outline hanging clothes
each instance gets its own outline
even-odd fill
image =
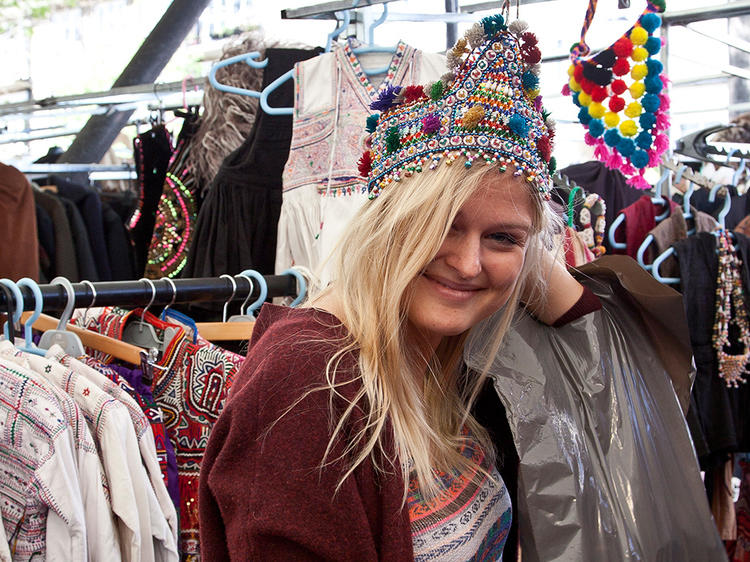
[[[744,218],[750,214],[750,199],[747,194],[739,195],[735,186],[724,186],[731,199],[731,205],[728,213],[725,219],[725,228],[732,231]],[[710,190],[706,189],[695,190],[689,202],[698,209],[709,214],[718,219],[719,214],[724,206],[724,197],[717,195],[714,202],[709,201],[710,194]]]
[[[0,252],[0,276],[16,280],[22,277],[29,277],[35,280],[39,278],[39,245],[37,233],[35,202],[30,184],[24,175],[14,167],[0,163],[0,212],[2,217],[0,221],[3,243]],[[21,240],[23,244],[7,243],[12,240]]]
[[[250,134],[243,144],[224,160],[203,204],[197,221],[194,239],[189,252],[183,277],[206,277],[252,269],[264,274],[272,274],[275,256],[277,227],[281,205],[282,172],[288,156],[292,133],[292,118],[287,115],[272,115],[259,111]],[[264,68],[263,81],[264,87],[289,70],[295,63],[315,57],[321,50],[267,48],[266,55],[269,64]],[[269,96],[271,106],[292,106],[294,98],[293,84],[288,80]]]
[[[177,140],[177,144],[170,160],[162,193],[157,206],[152,238],[148,250],[145,273],[145,277],[155,279],[166,277],[177,277],[185,266],[194,230],[200,204],[200,198],[192,171],[188,165],[188,161],[192,147],[191,141],[200,124],[196,114],[190,113],[184,119],[183,125]]]
[[[137,207],[128,221],[128,226],[134,246],[136,275],[140,277],[145,271],[148,250],[151,240],[156,220],[156,210],[163,191],[163,187],[172,153],[172,143],[170,134],[164,125],[158,125],[148,131],[137,136],[134,140],[134,156],[139,185],[139,198]]]
[[[275,271],[279,273],[294,265],[317,269],[339,241],[344,228],[356,211],[368,198],[366,186],[357,168],[357,162],[364,149],[365,121],[372,112],[370,105],[382,91],[391,86],[421,84],[437,79],[447,71],[443,55],[424,53],[402,42],[397,45],[382,83],[376,87],[364,71],[360,61],[349,42],[342,46],[336,44],[331,52],[295,65],[295,87],[294,120],[290,154],[283,174],[283,202],[279,219]],[[322,282],[328,281],[325,269],[322,273]]]
[[[80,281],[76,251],[69,221],[62,202],[54,194],[39,190],[34,190],[33,196],[36,203],[50,219],[53,227],[54,245],[54,253],[50,256],[50,267],[47,273],[48,277],[62,276],[74,282]]]
[[[653,203],[650,196],[643,196],[620,212],[626,217],[624,222],[615,233],[615,240],[626,244],[625,250],[613,249],[611,253],[622,253],[636,259],[638,250],[650,231],[654,229],[657,223],[657,216],[663,214],[665,207]],[[680,212],[678,205],[670,200],[664,199],[664,204],[670,207],[668,213]]]

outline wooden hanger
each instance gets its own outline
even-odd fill
[[[205,322],[196,324],[198,332],[205,339],[211,341],[235,341],[250,340],[255,322]]]
[[[66,329],[78,335],[84,345],[97,350],[134,365],[140,365],[142,349],[136,346],[127,343],[68,323]],[[60,320],[42,313],[33,325],[33,328],[42,331],[56,329]],[[31,316],[32,312],[28,311],[23,313],[22,318],[23,323]]]

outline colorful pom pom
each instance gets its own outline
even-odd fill
[[[639,121],[641,128],[647,131],[651,129],[655,125],[657,120],[656,115],[652,112],[645,112],[640,116]]]
[[[582,106],[586,107],[590,106],[592,102],[592,98],[591,97],[588,93],[584,92],[580,92],[578,98],[579,104]]]
[[[626,58],[619,58],[613,67],[613,73],[617,76],[623,76],[629,72],[630,68],[630,64]]]
[[[649,36],[647,31],[642,27],[638,26],[634,27],[630,34],[630,39],[634,45],[639,46],[645,44]]]
[[[580,92],[582,89],[579,83],[575,78],[571,78],[568,84],[569,87],[571,91],[576,92]]]
[[[627,105],[625,109],[625,113],[627,117],[634,118],[640,116],[642,112],[642,108],[641,104],[635,101]]]
[[[360,158],[358,162],[358,170],[362,178],[367,178],[371,170],[372,166],[372,155],[371,151],[365,151]]]
[[[392,153],[396,151],[401,147],[401,143],[397,127],[390,127],[387,132],[385,140],[388,153]]]
[[[649,51],[644,47],[638,47],[633,50],[631,57],[635,62],[641,62],[647,59],[649,55]]]
[[[371,109],[381,111],[385,111],[393,106],[397,95],[402,90],[400,86],[389,86],[380,92],[378,99],[369,104]]]
[[[648,69],[647,65],[643,63],[638,64],[633,66],[630,73],[631,77],[635,80],[641,80],[648,75]]]
[[[649,159],[648,154],[646,151],[640,149],[636,149],[630,158],[631,163],[637,168],[641,169],[645,168],[648,164]]]
[[[603,134],[605,129],[604,124],[601,120],[597,119],[592,119],[589,124],[589,132],[593,138],[599,137]]]
[[[663,88],[663,84],[660,77],[658,76],[648,76],[644,82],[645,86],[645,90],[649,93],[654,94],[659,94]]]
[[[517,135],[521,137],[527,137],[529,130],[529,124],[526,118],[518,114],[514,114],[509,120],[508,124],[511,130]]]
[[[611,69],[617,58],[617,54],[611,49],[605,49],[593,57],[593,59],[597,64],[603,68],[607,69]]]
[[[637,99],[643,96],[645,92],[646,88],[644,82],[640,81],[637,81],[630,85],[629,91],[633,99]]]
[[[660,38],[656,37],[649,37],[645,44],[646,49],[650,55],[654,55],[659,53],[661,49],[662,44]]]
[[[440,120],[438,114],[432,113],[422,118],[422,128],[423,132],[427,135],[431,135],[437,133],[440,128]]]
[[[420,101],[426,99],[423,88],[424,87],[420,86],[411,85],[404,88],[403,93],[403,98],[406,103],[411,103],[416,101]]]
[[[539,153],[542,157],[545,162],[549,162],[551,155],[551,145],[549,137],[545,135],[541,137],[537,140],[537,149]]]
[[[605,115],[606,111],[605,107],[600,103],[593,102],[589,105],[588,109],[591,116],[596,119],[601,119]]]
[[[376,129],[379,118],[379,114],[372,114],[366,118],[366,131],[369,133],[374,133]]]
[[[647,150],[652,146],[653,138],[649,132],[645,131],[641,131],[636,137],[635,142],[639,148]]]
[[[572,98],[573,102],[576,106],[581,107],[580,100],[579,102],[580,93],[582,92],[574,92],[572,96]]]
[[[530,45],[527,43],[521,47],[522,58],[526,63],[531,64],[535,64],[541,61],[541,52],[537,45]]]
[[[574,65],[574,70],[573,75],[576,81],[580,84],[584,77],[583,72],[583,68],[582,64],[576,64],[578,65]]]
[[[432,100],[438,100],[442,95],[444,91],[444,86],[442,81],[438,80],[430,87],[429,96]]]
[[[462,124],[465,129],[473,129],[477,126],[484,116],[485,112],[484,108],[480,105],[476,105],[467,110],[462,119]]]
[[[572,64],[568,67],[567,73],[568,72],[568,77],[573,77],[575,73],[576,66]]]
[[[534,100],[538,97],[540,93],[540,89],[536,89],[530,90],[526,92],[530,100]]]
[[[578,113],[578,118],[581,124],[585,125],[584,126],[589,124],[592,118],[588,111],[589,110],[585,107],[581,107]]]
[[[621,58],[628,57],[630,56],[633,50],[633,45],[629,38],[625,37],[622,37],[616,41],[612,48],[612,49],[617,56]]]
[[[633,140],[629,138],[622,138],[617,145],[617,149],[620,154],[626,158],[631,156],[634,152],[636,148],[635,144]]]
[[[539,85],[539,77],[532,72],[527,70],[523,73],[521,78],[523,87],[527,91],[536,89]]]
[[[509,31],[515,35],[519,36],[528,29],[528,23],[522,20],[514,20],[508,27]]]
[[[495,35],[499,32],[507,29],[503,16],[499,14],[494,15],[483,18],[480,22],[484,29],[486,35],[491,36]]]
[[[538,44],[538,38],[533,32],[527,31],[521,35],[521,39],[524,43],[526,45],[534,46]]]
[[[592,101],[598,102],[600,103],[604,101],[608,97],[608,93],[606,88],[602,86],[598,86],[591,91],[591,97]]]
[[[642,16],[640,20],[640,25],[650,33],[653,33],[656,29],[660,27],[662,22],[661,18],[658,14],[652,13],[647,13]]]
[[[627,137],[631,137],[636,135],[638,131],[638,127],[634,120],[625,120],[620,124],[619,128],[621,133]]]
[[[655,113],[659,109],[661,102],[658,95],[649,93],[643,96],[642,100],[642,104],[644,111],[651,113]]]
[[[664,68],[662,62],[657,59],[649,59],[646,63],[648,70],[649,75],[657,75],[661,74]]]
[[[617,113],[623,110],[625,106],[625,100],[618,96],[614,96],[610,98],[609,105],[609,109],[613,112]]]
[[[666,1],[664,0],[652,0],[651,3],[657,8],[659,12],[664,12],[666,9]]]
[[[556,172],[557,168],[557,163],[556,159],[553,155],[549,160],[548,165],[548,171],[550,175],[554,174]]]
[[[620,120],[620,117],[618,113],[611,112],[607,112],[604,117],[604,122],[608,128],[613,128],[617,126]]]
[[[612,91],[615,95],[619,95],[623,93],[627,90],[627,86],[624,80],[620,79],[612,81],[611,87]]]
[[[616,147],[622,138],[616,129],[608,129],[604,135],[604,143],[611,147]]]

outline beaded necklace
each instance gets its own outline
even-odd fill
[[[746,383],[745,375],[750,374],[750,323],[747,312],[741,275],[741,261],[726,230],[720,230],[718,234],[717,244],[718,260],[718,269],[716,295],[715,316],[713,331],[713,346],[717,354],[719,374],[728,387],[738,387],[739,383]],[[744,353],[737,355],[731,355],[725,350],[730,347],[729,332],[730,323],[734,324],[739,332],[739,342],[744,348]],[[734,316],[731,315],[734,307]]]

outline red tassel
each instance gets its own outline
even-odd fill
[[[409,103],[420,100],[427,99],[422,86],[411,85],[404,88],[401,93],[402,93],[405,103]]]
[[[551,148],[550,139],[547,135],[540,137],[537,141],[537,149],[545,162],[549,162],[551,157]]]
[[[372,153],[369,151],[365,151],[360,158],[358,162],[358,169],[362,178],[367,178],[372,168]]]
[[[535,64],[541,61],[541,51],[537,46],[526,43],[521,49],[523,61],[530,64]]]
[[[527,31],[522,34],[520,38],[524,41],[524,45],[534,46],[538,44],[538,39],[534,33]]]

